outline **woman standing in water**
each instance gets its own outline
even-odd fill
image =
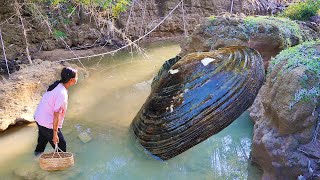
[[[77,72],[74,68],[66,67],[61,70],[61,80],[59,80],[50,85],[46,92],[43,96],[38,106],[34,116],[36,122],[38,126],[38,136],[37,145],[35,151],[35,155],[39,155],[44,151],[48,141],[54,149],[56,143],[62,151],[66,152],[66,142],[61,131],[62,126],[67,108],[68,102],[68,88],[76,84],[78,79]]]

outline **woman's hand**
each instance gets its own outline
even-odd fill
[[[53,135],[53,139],[52,140],[54,144],[58,144],[59,142],[59,138],[57,132],[54,132]]]

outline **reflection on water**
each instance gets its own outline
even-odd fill
[[[135,54],[122,53],[115,56],[106,57],[101,61],[99,66],[95,66],[99,59],[84,63],[93,69],[89,78],[81,82],[71,90],[69,100],[69,107],[63,130],[66,139],[68,143],[68,151],[75,154],[75,166],[65,171],[47,173],[38,167],[37,159],[32,156],[32,152],[35,145],[36,129],[33,125],[31,129],[33,142],[32,147],[27,145],[20,155],[11,154],[12,158],[0,171],[0,175],[6,179],[93,179],[194,179],[257,179],[255,170],[248,162],[252,137],[252,124],[247,112],[224,130],[180,155],[167,161],[160,161],[153,158],[135,141],[129,128],[131,122],[150,92],[150,85],[152,78],[165,60],[174,57],[180,50],[177,44],[159,44],[149,46],[147,50],[150,57],[145,59]],[[52,151],[51,147],[47,146],[46,151]]]

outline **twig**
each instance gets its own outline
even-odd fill
[[[2,32],[0,28],[0,37],[2,45],[3,53],[5,59],[7,71],[8,73],[9,78],[10,76],[9,67],[8,66],[8,62],[5,52],[5,48],[2,36]]]
[[[186,23],[185,14],[184,5],[184,1],[183,0],[181,1],[182,3],[181,7],[182,9],[183,18],[183,22],[184,34],[186,38],[188,35],[188,33],[186,29]]]
[[[36,5],[32,3],[33,4],[29,4],[33,6],[33,8],[38,12],[34,12],[38,14],[38,15],[42,20],[40,21],[44,21],[44,22],[48,28],[48,29],[52,35],[53,33],[52,28],[50,27],[52,27],[49,21],[48,22],[48,18],[44,16]]]
[[[144,25],[145,19],[146,9],[146,5],[147,1],[144,2],[144,7],[142,7],[142,23],[143,23],[140,27],[139,36],[145,33],[146,32],[146,28],[144,28],[145,26]]]
[[[320,123],[320,115],[318,115],[317,126],[315,130],[314,135],[312,141],[312,142],[316,142],[317,140],[318,134]]]
[[[127,32],[129,24],[133,10],[135,0],[132,0],[132,4],[131,5],[130,10],[126,24],[125,31],[126,32]]]
[[[233,12],[233,8],[234,0],[231,0],[231,3],[230,14],[234,13]]]
[[[297,150],[309,156],[311,156],[311,154],[299,148]]]
[[[85,70],[86,68],[82,63],[78,57],[80,57],[78,55],[73,52],[75,51],[72,51],[72,50],[68,44],[63,40],[64,39],[60,37],[59,39],[63,42],[64,42],[65,46],[71,51],[78,61],[82,66]]]
[[[1,26],[6,23],[15,16],[15,14],[13,15],[5,20],[6,21],[1,22],[0,25]]]
[[[75,7],[74,8],[70,13],[70,15],[69,13],[67,17],[70,18],[73,13],[79,5],[78,5]]]
[[[26,48],[27,57],[30,64],[32,64],[32,63],[29,51],[28,44],[29,46],[27,39],[27,35],[25,27],[23,21],[23,19],[20,12],[20,8],[21,8],[19,4],[18,4],[16,0],[14,4],[16,11],[16,12],[20,20],[23,30],[24,38],[25,38]]]
[[[132,44],[137,42],[139,41],[151,33],[163,23],[175,10],[179,7],[182,2],[181,0],[175,7],[175,8],[171,10],[167,16],[162,19],[163,20],[159,22],[156,26],[143,36],[135,40],[130,43],[115,50],[104,53],[91,55],[90,56],[86,56],[74,58],[64,59],[66,60],[60,60],[56,62],[70,61],[78,59],[88,58],[95,57],[108,54],[113,54],[127,47],[132,45]]]
[[[122,36],[122,39],[128,42],[128,43],[133,45],[133,47],[135,47],[138,52],[143,55],[147,54],[145,50],[137,45],[137,44],[131,41],[125,34],[125,33],[122,32],[111,23],[108,24],[113,27],[111,28],[117,33]]]

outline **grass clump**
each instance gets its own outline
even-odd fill
[[[305,21],[309,19],[311,17],[317,15],[320,11],[320,0],[307,0],[304,2],[299,2],[291,5],[279,16],[286,17],[287,17],[293,20],[298,20]]]
[[[53,32],[53,35],[55,39],[61,39],[59,38],[64,39],[67,37],[67,36],[65,32],[58,30],[55,29]]]

